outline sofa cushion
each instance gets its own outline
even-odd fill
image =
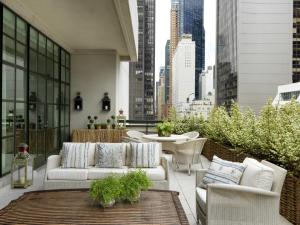
[[[216,156],[214,156],[212,161],[207,171],[204,176],[203,180],[202,181],[203,185],[202,187],[206,188],[207,184],[214,183],[234,184],[238,185],[240,182],[240,180],[246,167],[243,163],[239,163],[227,161],[221,159]]]
[[[205,214],[207,213],[206,210],[206,199],[207,191],[205,189],[197,187],[196,190],[196,199],[197,203]]]
[[[163,167],[162,166],[158,166],[155,168],[141,168],[142,171],[145,171],[149,179],[153,181],[161,181],[166,179],[165,171]],[[129,171],[130,172],[138,170],[137,168],[130,168]]]
[[[124,166],[121,168],[98,168],[92,167],[88,169],[88,179],[91,180],[98,179],[102,179],[108,176],[113,174],[120,175],[126,174],[128,171],[128,167]]]
[[[96,144],[95,157],[95,167],[104,168],[122,168],[122,166],[126,163],[122,161],[125,159],[123,158],[124,154],[124,148],[126,151],[126,147],[121,143],[98,143]]]
[[[131,160],[130,167],[139,168],[154,168],[160,165],[160,149],[161,145],[160,144],[155,142],[141,143],[137,143],[131,142],[130,145],[131,145],[130,156]]]
[[[60,167],[58,168],[53,169],[49,171],[48,170],[47,178],[50,180],[87,180],[88,170],[88,169],[67,168],[62,168]]]
[[[241,179],[240,185],[248,186],[253,187],[260,188],[269,191],[271,190],[273,182],[274,170],[271,168],[261,163],[254,159],[248,158],[246,158],[243,163],[247,165],[247,167],[245,170]]]
[[[95,164],[95,149],[96,143],[90,143],[88,150],[88,166],[94,166]]]
[[[88,168],[88,151],[90,143],[63,143],[63,147],[61,153],[62,158],[61,162],[61,166],[64,168]]]

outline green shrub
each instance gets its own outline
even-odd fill
[[[104,206],[105,207],[109,206],[111,202],[112,202],[119,199],[120,198],[121,190],[121,184],[119,178],[119,177],[112,175],[100,180],[96,180],[92,182],[90,189],[90,195],[93,200],[98,202]]]
[[[160,136],[167,137],[171,135],[173,131],[173,123],[171,122],[166,122],[168,121],[161,123],[157,124],[158,135]]]
[[[152,186],[151,182],[144,171],[140,170],[133,172],[129,172],[129,173],[121,177],[120,182],[122,187],[121,190],[121,199],[124,200],[128,201],[132,203],[138,201],[142,190],[148,190],[148,188]]]

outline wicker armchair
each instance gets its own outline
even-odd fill
[[[181,135],[183,135],[188,137],[190,139],[188,140],[193,140],[198,138],[199,136],[199,132],[195,131],[190,131],[192,132],[188,132]]]
[[[266,161],[260,162],[274,170],[274,179],[271,191],[250,187],[238,185],[218,184],[209,184],[207,190],[199,187],[206,171],[207,170],[199,170],[196,174],[196,201],[197,223],[200,219],[202,225],[248,225],[252,224],[259,225],[274,225],[279,224],[279,208],[281,191],[286,175],[286,170]]]
[[[204,145],[207,140],[207,138],[197,138],[199,139],[190,140],[182,142],[177,142],[173,143],[174,147],[173,164],[175,163],[178,169],[179,165],[179,164],[183,164],[188,165],[188,173],[190,176],[191,172],[191,168],[192,164],[200,162],[203,169],[203,166],[201,160],[200,155],[203,149]]]

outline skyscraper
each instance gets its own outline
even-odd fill
[[[170,40],[167,40],[165,47],[165,103],[167,104],[169,101],[169,90],[170,86],[169,81],[170,83],[169,79],[170,73]]]
[[[155,103],[154,99],[155,87],[155,0],[138,0],[138,14],[139,24],[138,47],[138,62],[130,63],[129,76],[129,119],[136,120],[151,120],[155,119]]]
[[[300,44],[299,46],[300,40],[300,0],[293,0],[293,10],[294,8],[293,17],[294,17],[293,24],[293,54],[293,82],[300,82]]]
[[[196,56],[195,61],[196,59],[195,70],[195,99],[201,99],[201,88],[199,85],[199,81],[200,75],[202,71],[205,67],[205,37],[204,22],[203,18],[204,14],[204,0],[180,0],[179,5],[179,11],[180,9],[179,17],[180,15],[179,22],[180,22],[179,27],[179,31],[180,35],[184,34],[192,34],[193,41],[195,41],[196,46],[196,50],[195,52]]]
[[[236,101],[241,107],[251,107],[255,112],[259,112],[261,108],[269,98],[273,98],[276,94],[278,85],[283,84],[291,83],[292,79],[292,67],[293,39],[292,35],[293,11],[293,2],[285,0],[272,1],[268,2],[254,0],[250,0],[246,2],[242,0],[233,0],[229,1],[217,0],[217,42],[216,65],[216,97],[217,105],[224,105],[230,107],[232,100]],[[259,14],[256,9],[259,9]]]

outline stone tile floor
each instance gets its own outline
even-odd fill
[[[195,190],[195,172],[192,172],[191,176],[188,177],[187,170],[183,168],[178,170],[174,171],[170,162],[170,171],[169,175],[170,181],[170,190],[172,190],[180,192],[179,199],[180,197],[181,202],[189,221],[190,225],[197,225],[196,221]],[[0,209],[4,207],[11,201],[21,196],[24,192],[37,190],[41,190],[43,187],[43,183],[45,168],[43,167],[35,171],[34,178],[35,178],[34,185],[26,189],[11,189],[10,184],[3,187],[0,186]],[[281,225],[289,224],[283,217]],[[208,167],[208,163],[207,163],[204,158],[203,163],[204,167]],[[194,165],[193,169],[201,168],[201,165]],[[169,160],[171,163],[171,155],[166,156]],[[1,184],[1,178],[0,181]]]

